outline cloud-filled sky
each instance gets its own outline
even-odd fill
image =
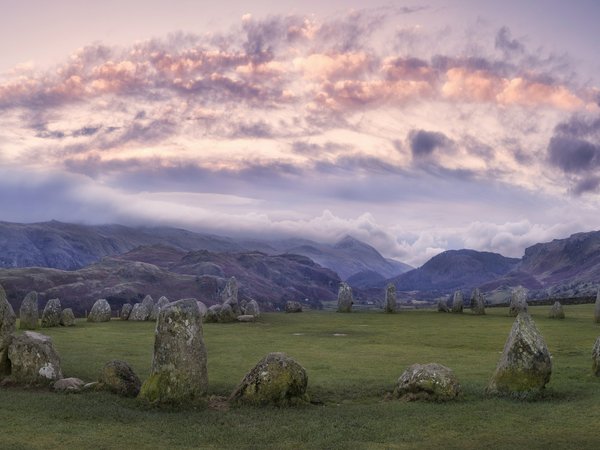
[[[271,237],[300,236],[327,242],[349,233],[372,244],[386,255],[417,266],[442,250],[466,247],[520,257],[527,245],[600,228],[600,61],[598,55],[600,4],[594,1],[488,2],[465,1],[391,2],[335,1],[276,2],[128,1],[87,2],[68,0],[53,2],[0,0],[0,194],[1,220],[27,222],[53,219],[89,223],[165,224],[228,235]]]

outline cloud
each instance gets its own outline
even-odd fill
[[[495,48],[501,50],[505,55],[516,54],[520,54],[524,53],[525,49],[525,45],[516,39],[512,39],[511,32],[509,28],[503,25],[498,31],[496,35],[495,44]]]
[[[423,158],[432,155],[435,150],[446,147],[452,144],[452,141],[442,133],[423,130],[412,130],[408,136],[409,143],[413,157],[414,158]]]

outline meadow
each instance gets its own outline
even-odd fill
[[[549,306],[529,307],[553,357],[553,375],[542,399],[529,402],[488,397],[483,393],[496,365],[513,322],[505,308],[487,309],[487,316],[445,314],[424,310],[404,311],[391,315],[373,311],[344,314],[317,310],[300,314],[266,313],[257,323],[204,324],[204,333],[208,354],[210,406],[175,410],[154,409],[136,400],[123,398],[107,393],[57,394],[44,390],[0,388],[0,448],[5,449],[134,449],[175,448],[297,449],[504,448],[598,448],[600,444],[600,380],[591,373],[591,350],[600,329],[593,321],[593,305],[565,306],[566,320],[548,320]],[[129,361],[142,380],[149,374],[154,337],[152,323],[113,321],[99,325],[78,320],[76,327],[41,330],[52,337],[61,356],[64,375],[91,381],[96,379],[102,366],[112,358]],[[222,398],[228,396],[247,371],[268,352],[284,351],[307,369],[312,404],[298,408],[227,408]],[[437,362],[452,368],[464,387],[461,399],[446,404],[391,401],[387,395],[402,372],[415,362]]]

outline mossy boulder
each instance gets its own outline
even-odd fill
[[[51,337],[32,331],[25,331],[24,333],[13,338],[8,350],[8,356],[11,366],[11,381],[18,384],[33,385],[48,385],[59,379],[63,378],[59,355],[55,349]]]
[[[10,364],[8,360],[8,348],[11,343],[13,334],[16,330],[16,316],[12,307],[6,298],[6,294],[2,286],[0,284],[0,377],[10,374]]]
[[[132,309],[128,318],[129,321],[146,321],[150,315],[150,311],[148,310],[147,306],[141,303],[135,303],[132,308]]]
[[[106,363],[101,372],[96,388],[109,391],[124,397],[135,397],[139,394],[141,386],[141,381],[127,362],[119,360],[114,360]]]
[[[124,303],[126,304],[123,304],[119,315],[121,320],[128,320],[132,311],[133,307],[133,305],[129,303]]]
[[[453,298],[452,309],[451,308],[452,313],[463,313],[464,303],[462,291],[458,290],[454,292]]]
[[[592,350],[592,366],[593,374],[598,377],[600,377],[600,337],[598,337],[595,342],[594,346]]]
[[[94,304],[87,318],[87,321],[95,323],[106,322],[110,321],[112,313],[110,305],[106,299],[98,299]]]
[[[451,369],[440,364],[433,363],[427,364],[414,364],[407,369],[398,379],[393,393],[394,397],[409,401],[421,400],[436,401],[440,402],[452,400],[459,396],[461,392],[461,385]]]
[[[485,308],[485,301],[484,297],[479,288],[475,288],[472,293],[471,300],[471,304],[470,308],[472,314],[477,315],[486,315]]]
[[[539,394],[550,380],[552,369],[551,357],[543,338],[537,329],[529,313],[522,312],[517,317],[506,342],[495,372],[487,388],[488,394],[510,396],[518,398],[527,398]]]
[[[31,291],[26,295],[21,304],[19,312],[19,328],[25,330],[34,330],[39,328],[39,317],[38,294],[36,291]]]
[[[527,290],[521,287],[516,287],[511,293],[511,297],[509,307],[509,315],[512,317],[517,317],[521,312],[528,313],[527,295]]]
[[[293,359],[282,353],[271,353],[266,356],[251,370],[246,375],[230,397],[230,403],[235,404],[244,404],[256,406],[272,405],[277,406],[293,406],[307,403],[309,399],[306,393],[308,377],[304,368]]]
[[[387,313],[392,313],[396,312],[397,303],[396,296],[396,288],[393,283],[389,283],[386,288],[384,304],[384,311]]]
[[[352,306],[354,302],[352,291],[352,289],[346,282],[342,282],[339,287],[338,296],[337,311],[340,312],[347,313],[352,312]]]
[[[298,313],[303,311],[303,308],[301,303],[296,301],[287,301],[285,305],[285,312],[288,313]]]
[[[60,300],[57,298],[48,301],[43,311],[41,321],[41,328],[50,327],[56,327],[60,326],[61,312],[62,311],[61,306]]]
[[[194,299],[185,299],[168,304],[160,310],[156,325],[154,351],[150,377],[142,385],[139,397],[153,404],[164,404],[179,405],[185,403],[193,403],[203,401],[206,395],[208,386],[207,361],[206,349],[202,333],[202,318],[197,303]]]
[[[552,319],[564,319],[565,317],[564,309],[559,301],[556,301],[549,312],[548,317]]]
[[[72,309],[70,308],[65,308],[61,313],[61,319],[60,324],[67,327],[74,326],[75,324],[75,317]]]

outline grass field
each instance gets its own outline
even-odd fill
[[[70,395],[56,394],[42,390],[0,389],[0,449],[72,448],[77,449],[208,448],[312,448],[316,449],[361,448],[385,449],[404,448],[600,448],[600,380],[591,374],[591,350],[600,329],[592,320],[593,305],[565,306],[567,320],[547,320],[548,307],[529,308],[553,356],[554,371],[544,399],[530,402],[485,397],[484,389],[494,369],[513,321],[505,308],[488,309],[486,316],[442,314],[431,311],[405,311],[394,315],[372,312],[341,314],[331,312],[277,313],[264,314],[260,322],[245,324],[205,324],[204,333],[208,351],[210,395],[227,396],[250,368],[269,351],[284,351],[308,369],[310,397],[318,403],[296,409],[254,408],[165,410],[151,409],[135,400],[98,392]],[[102,325],[78,321],[76,327],[42,330],[52,337],[61,356],[65,376],[76,376],[88,381],[96,379],[100,369],[110,359],[123,359],[129,362],[143,380],[149,373],[153,342],[153,324],[113,321]],[[410,403],[384,399],[404,369],[414,363],[438,362],[453,368],[465,391],[461,399],[448,404]]]

